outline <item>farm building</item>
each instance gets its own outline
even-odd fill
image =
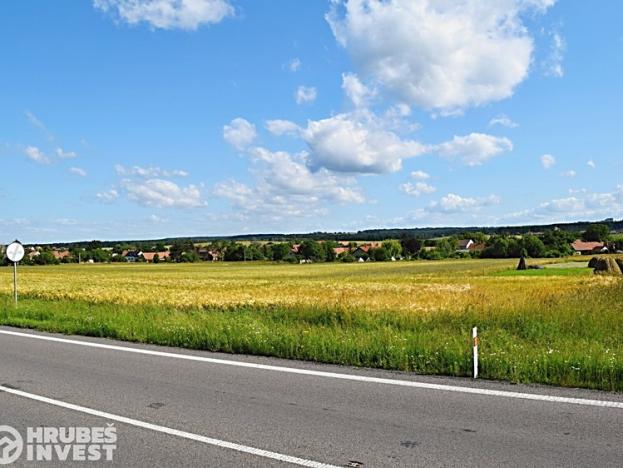
[[[570,244],[576,255],[589,255],[609,252],[607,245],[603,242],[586,242],[579,239]]]

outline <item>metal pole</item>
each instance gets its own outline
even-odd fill
[[[18,299],[17,280],[17,262],[13,262],[14,264],[14,272],[13,270],[14,276],[14,299],[15,305],[17,305]]]
[[[473,345],[473,377],[475,380],[478,376],[478,346],[479,342],[477,332],[477,327],[473,327],[472,331]]]

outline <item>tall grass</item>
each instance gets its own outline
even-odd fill
[[[232,353],[244,353],[349,365],[468,377],[471,371],[470,330],[475,325],[479,326],[481,366],[480,375],[485,378],[623,391],[623,282],[600,280],[588,286],[547,290],[537,286],[530,297],[516,297],[517,301],[501,300],[485,303],[490,291],[480,291],[463,303],[450,307],[415,313],[407,308],[392,310],[323,303],[226,304],[180,305],[149,303],[120,303],[58,298],[53,299],[27,295],[15,309],[8,295],[0,295],[0,324],[64,333],[105,337],[139,342]],[[500,296],[509,298],[508,283],[501,282]],[[498,277],[491,280],[509,281]]]

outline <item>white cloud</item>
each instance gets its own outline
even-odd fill
[[[185,170],[166,170],[156,166],[143,167],[139,166],[128,167],[118,164],[114,166],[114,168],[117,175],[126,177],[135,176],[148,178],[163,177],[185,177],[189,175]]]
[[[298,104],[310,103],[315,101],[317,97],[317,91],[315,87],[299,86],[295,94],[295,99]]]
[[[40,149],[34,146],[27,146],[24,150],[24,155],[31,160],[41,164],[48,164],[51,162]]]
[[[44,123],[33,113],[29,111],[26,111],[25,114],[28,121],[34,126],[43,132],[46,136],[49,141],[54,141],[55,137],[48,129]]]
[[[449,193],[438,201],[431,203],[430,208],[432,210],[438,210],[447,213],[453,213],[471,210],[478,210],[484,207],[500,204],[501,200],[498,196],[494,195],[484,198],[464,197],[453,193]]]
[[[436,150],[440,156],[452,159],[456,158],[460,158],[463,163],[468,166],[476,166],[481,165],[488,160],[504,152],[512,151],[513,145],[511,141],[507,138],[478,133],[472,133],[465,136],[456,136],[450,141],[437,145]]]
[[[86,177],[87,175],[87,173],[84,169],[76,167],[70,167],[69,170],[70,173],[81,177]]]
[[[297,57],[294,57],[288,64],[288,69],[292,72],[297,72],[301,69],[302,64],[301,60]]]
[[[342,76],[342,88],[354,105],[356,107],[363,107],[367,105],[369,100],[375,95],[375,92],[371,90],[365,85],[361,81],[355,73],[344,73]]]
[[[149,221],[155,224],[158,224],[166,222],[167,220],[154,214],[151,214],[148,219],[149,219]]]
[[[576,176],[577,174],[575,170],[566,170],[568,171],[564,171],[561,175],[564,177],[572,178]]]
[[[558,32],[554,32],[551,34],[552,38],[549,55],[545,62],[545,75],[560,78],[564,76],[564,69],[562,64],[566,47],[565,41]]]
[[[271,133],[278,136],[283,135],[299,135],[301,130],[299,126],[293,122],[286,120],[278,119],[265,121],[265,128]]]
[[[421,155],[428,151],[428,147],[414,140],[404,140],[394,133],[383,128],[382,124],[371,115],[367,115],[362,118],[352,114],[340,114],[333,117],[316,121],[309,121],[307,127],[302,133],[303,138],[310,148],[309,163],[313,169],[323,167],[330,170],[340,172],[365,173],[384,173],[395,172],[401,169],[403,159]]]
[[[416,180],[425,180],[430,178],[429,174],[423,171],[419,170],[410,173],[410,177]]]
[[[408,195],[418,197],[423,194],[429,194],[435,192],[436,188],[426,183],[422,182],[418,182],[414,184],[410,183],[405,183],[400,185],[399,189],[404,193]]]
[[[254,164],[252,172],[256,180],[253,187],[234,180],[225,181],[216,185],[213,192],[216,196],[227,199],[246,216],[267,215],[273,220],[291,217],[308,217],[326,214],[325,204],[336,203],[363,203],[364,197],[353,178],[335,175],[325,169],[314,172],[310,171],[306,164],[306,154],[292,155],[283,151],[272,152],[264,148],[257,147],[250,150],[249,154]]]
[[[174,29],[195,30],[205,24],[217,24],[227,17],[234,15],[235,11],[231,4],[226,0],[93,0],[94,7],[105,12],[113,12],[121,20],[131,24],[146,22],[155,28],[166,29]]]
[[[110,203],[118,199],[119,195],[118,191],[115,189],[110,189],[110,190],[102,192],[97,193],[96,196],[99,200],[106,203]]]
[[[623,218],[623,185],[618,185],[615,189],[609,192],[593,192],[587,189],[575,190],[570,190],[571,196],[553,199],[539,204],[536,208],[526,209],[506,215],[498,219],[497,222],[503,222],[510,219],[514,222],[544,222],[551,223],[577,221],[579,219],[586,219]]]
[[[122,185],[129,199],[136,202],[147,206],[158,207],[193,208],[207,205],[202,199],[200,189],[194,185],[190,185],[186,187],[181,187],[171,181],[160,179],[149,179],[144,181],[130,180],[124,180]]]
[[[550,154],[545,154],[540,157],[540,159],[541,163],[543,167],[543,168],[548,169],[552,167],[556,164],[556,160],[554,156]]]
[[[538,214],[556,213],[565,215],[565,219],[576,219],[580,217],[595,217],[599,216],[610,217],[618,217],[623,216],[623,185],[619,185],[611,192],[592,192],[584,190],[571,197],[561,198],[542,203],[533,213]]]
[[[74,158],[78,156],[76,152],[71,151],[67,152],[61,147],[57,147],[55,150],[56,155],[60,158],[65,159],[70,159]]]
[[[588,162],[587,160],[587,165],[592,168],[594,169],[596,168],[596,164],[593,160],[589,160]]]
[[[455,113],[469,106],[476,106],[510,97],[516,88],[528,75],[534,48],[533,40],[522,21],[523,14],[544,13],[556,0],[465,0],[458,2],[439,0],[332,0],[330,10],[326,17],[338,42],[347,50],[361,73],[366,77],[383,86],[404,102],[444,113]]]
[[[498,125],[509,128],[514,128],[518,127],[518,124],[516,123],[506,115],[502,114],[496,117],[492,118],[489,123],[489,127],[493,126]]]
[[[236,118],[231,121],[229,125],[225,125],[223,131],[223,136],[226,141],[239,151],[243,151],[249,147],[255,140],[257,136],[257,133],[254,125],[242,118]]]

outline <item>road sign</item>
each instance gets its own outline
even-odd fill
[[[19,241],[15,241],[9,245],[6,250],[6,254],[8,259],[13,262],[18,262],[22,260],[24,256],[25,252],[23,245]]]
[[[18,262],[22,260],[25,253],[23,245],[17,240],[8,246],[6,250],[6,254],[8,259],[13,262],[13,272],[14,294],[14,301],[16,305],[18,300],[17,277],[17,266]]]

